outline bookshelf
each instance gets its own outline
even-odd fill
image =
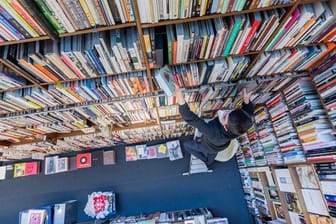
[[[336,1],[313,1],[309,0],[281,1],[185,1],[183,6],[177,1],[169,1],[174,5],[164,5],[169,0],[86,1],[68,1],[60,2],[39,0],[5,0],[0,5],[0,72],[0,125],[0,140],[2,159],[18,160],[31,157],[29,150],[44,144],[62,153],[67,140],[74,142],[76,138],[101,138],[106,145],[126,144],[193,134],[193,130],[179,116],[175,99],[166,97],[153,76],[166,63],[174,72],[174,78],[184,90],[186,99],[196,113],[201,110],[202,117],[212,117],[219,108],[233,108],[241,102],[239,92],[245,87],[256,91],[252,101],[257,105],[255,117],[263,115],[247,134],[240,137],[242,146],[237,156],[240,167],[286,165],[300,162],[305,163],[335,160],[331,147],[334,141],[332,134],[336,132],[334,92],[336,50],[335,27]],[[323,145],[325,157],[314,148],[307,149],[306,139],[302,138],[302,121],[309,117],[298,119],[293,111],[300,102],[286,91],[301,80],[308,80],[311,84],[308,92],[303,94],[313,98],[314,109],[318,108],[322,117],[315,132],[324,131],[331,143]],[[275,219],[274,208],[269,208],[271,212],[270,218]],[[260,175],[261,182],[265,182],[265,176]],[[274,133],[270,138],[268,132]]]

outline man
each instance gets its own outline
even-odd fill
[[[184,98],[184,96],[179,86],[175,85],[175,94],[179,107],[179,111],[183,119],[189,124],[198,129],[202,133],[202,137],[196,141],[191,140],[184,143],[184,148],[189,152],[204,162],[209,166],[213,163],[218,152],[227,148],[231,140],[246,132],[252,125],[253,105],[250,101],[251,92],[247,92],[245,88],[243,91],[243,98],[244,102],[241,109],[237,109],[225,114],[221,114],[207,123],[191,111]]]

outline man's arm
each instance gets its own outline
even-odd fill
[[[207,123],[190,110],[190,109],[184,98],[184,96],[181,89],[180,90],[179,86],[175,85],[175,95],[177,99],[177,101],[179,105],[179,111],[183,119],[189,124],[193,126],[203,133],[206,133],[210,131],[211,129]]]
[[[246,88],[244,88],[243,91],[243,97],[244,103],[242,105],[242,110],[243,110],[249,114],[251,116],[252,116],[254,112],[254,108],[252,102],[250,102],[250,98],[252,94],[252,92],[247,92]]]

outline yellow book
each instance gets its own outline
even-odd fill
[[[21,163],[15,163],[14,166],[14,174],[13,176],[14,178],[21,177],[25,176],[25,163],[23,162]]]
[[[89,22],[92,27],[96,25],[95,21],[88,7],[88,5],[87,5],[85,0],[79,0],[80,5],[81,5],[83,10],[85,14],[88,19]]]

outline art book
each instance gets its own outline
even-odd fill
[[[156,148],[157,146],[157,158],[165,158],[169,157],[166,143],[162,143],[158,145],[155,145]]]
[[[136,161],[137,159],[137,154],[136,147],[134,146],[126,146],[125,149],[125,155],[127,163],[129,161]]]
[[[285,199],[287,204],[288,210],[299,214],[303,213],[303,211],[298,200],[297,193],[287,192],[283,192],[284,194]]]
[[[59,172],[64,172],[69,170],[69,158],[67,157],[60,157],[62,158],[58,158],[57,162],[57,166],[56,170],[57,174]]]
[[[23,162],[19,163],[15,163],[14,166],[14,174],[13,176],[14,178],[21,177],[25,176],[25,163]]]
[[[104,151],[103,156],[103,164],[106,165],[112,165],[116,164],[115,151],[113,150],[107,150],[109,151]]]
[[[175,87],[174,83],[175,84],[172,71],[171,70],[168,65],[165,65],[165,66],[155,72],[155,77],[160,87],[167,95],[168,96],[172,96],[174,95]]]
[[[38,161],[34,161],[30,162],[26,162],[25,165],[25,176],[36,175],[40,172],[40,162]]]
[[[327,216],[329,215],[328,210],[325,204],[321,193],[319,189],[302,189],[302,193],[305,203],[306,207],[308,212],[314,213]]]
[[[310,188],[317,189],[319,188],[318,185],[317,181],[315,177],[313,168],[310,166],[298,166],[300,167],[296,167],[296,171],[298,175],[300,183],[301,183],[302,188]]]
[[[135,146],[136,150],[137,158],[139,160],[143,159],[147,159],[146,149],[146,145],[144,144],[140,144],[142,145],[137,145]]]
[[[80,153],[76,155],[76,163],[77,169],[84,168],[88,168],[92,166],[91,153]]]
[[[58,156],[49,156],[51,157],[46,157],[45,160],[45,165],[44,167],[45,171],[44,169],[46,175],[56,173],[57,168],[57,164]]]
[[[155,146],[147,146],[146,149],[146,153],[147,159],[153,159],[157,158],[157,152],[158,148]]]
[[[168,151],[169,157],[169,158],[171,161],[179,159],[182,159],[183,157],[183,155],[181,149],[179,140],[173,140],[175,141],[170,141],[166,143]]]
[[[296,192],[295,189],[290,173],[288,169],[275,169],[275,175],[278,182],[280,191],[287,192]]]

